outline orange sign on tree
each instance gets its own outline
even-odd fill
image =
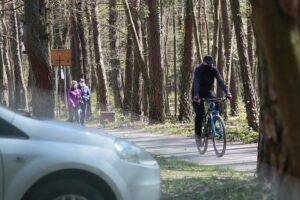
[[[71,50],[69,49],[52,49],[51,52],[51,65],[54,66],[71,66]]]

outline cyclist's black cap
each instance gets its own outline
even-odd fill
[[[208,65],[212,65],[213,63],[213,57],[209,55],[206,55],[203,59],[203,61],[207,63]]]

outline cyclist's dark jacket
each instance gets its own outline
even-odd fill
[[[228,93],[228,90],[217,68],[215,67],[210,67],[202,64],[197,66],[194,73],[194,77],[192,89],[192,96],[196,96],[200,97],[206,94],[213,89],[214,78],[216,78],[221,87],[226,94]]]

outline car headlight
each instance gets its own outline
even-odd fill
[[[114,146],[116,151],[120,158],[129,162],[137,163],[147,165],[157,165],[157,162],[153,159],[151,155],[146,152],[139,147],[134,144],[123,139],[116,139],[115,142]]]

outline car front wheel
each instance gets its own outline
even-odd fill
[[[36,190],[32,192],[29,198],[27,199],[34,200],[88,200],[104,200],[104,199],[100,192],[88,183],[78,180],[56,180],[58,181],[54,181],[44,184],[40,187],[36,188]]]

